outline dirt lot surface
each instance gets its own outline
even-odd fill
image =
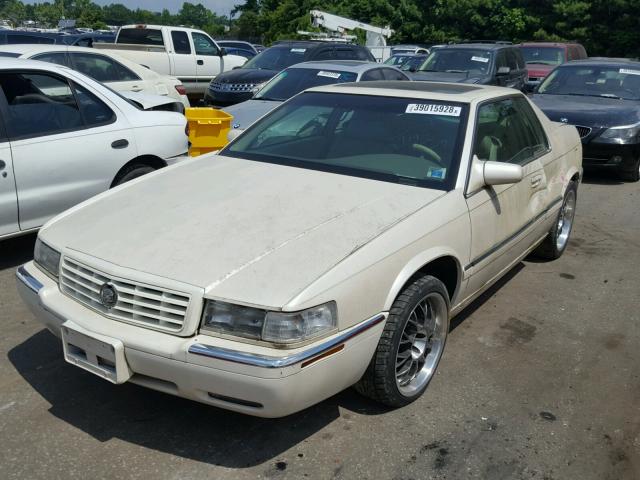
[[[455,320],[438,374],[421,400],[400,410],[386,410],[348,390],[301,413],[283,419],[267,420],[239,415],[127,384],[116,387],[63,361],[60,342],[37,323],[17,297],[14,268],[31,257],[34,236],[0,243],[0,318],[4,329],[0,341],[0,477],[7,479],[102,478],[205,479],[301,478],[324,479],[551,479],[640,480],[640,184],[619,184],[613,176],[589,175],[579,190],[578,211],[572,241],[563,258],[550,264],[527,260]]]

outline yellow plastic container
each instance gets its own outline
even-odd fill
[[[228,143],[227,135],[231,127],[231,122],[233,116],[221,110],[207,107],[208,108],[187,108],[185,112],[189,128],[189,141],[191,145],[189,152],[190,156],[197,156],[209,152],[221,149]]]

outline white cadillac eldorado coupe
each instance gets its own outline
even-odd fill
[[[114,383],[130,382],[216,406],[257,416],[278,417],[299,411],[355,384],[360,392],[390,406],[404,406],[421,396],[435,372],[445,345],[450,319],[530,252],[555,260],[567,248],[581,174],[581,143],[575,127],[551,122],[518,91],[495,87],[415,82],[369,82],[315,88],[301,93],[257,122],[219,153],[190,160],[117,187],[59,215],[40,231],[33,260],[17,270],[19,291],[38,319],[62,339],[65,360]]]

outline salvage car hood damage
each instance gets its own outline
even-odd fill
[[[70,254],[75,250],[114,264],[201,287],[213,297],[279,309],[317,278],[390,227],[441,196],[446,192],[349,176],[219,156],[206,155],[160,171],[89,201],[80,209],[73,209],[48,225],[43,233],[46,241]]]

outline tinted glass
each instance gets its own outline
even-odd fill
[[[457,49],[443,48],[434,50],[427,58],[419,70],[424,71],[457,72],[470,72],[487,74],[490,68],[493,52],[480,49]]]
[[[222,154],[241,158],[295,166],[418,186],[449,190],[457,173],[468,107],[458,103],[401,98],[308,92],[298,95],[253,125],[233,143],[223,150]]]
[[[115,114],[107,105],[86,89],[74,83],[74,85],[76,96],[86,126],[91,127],[110,123],[115,120]]]
[[[384,80],[385,78],[383,73],[381,69],[373,69],[364,73],[361,78],[361,81],[367,81]]]
[[[135,73],[109,57],[97,54],[77,53],[69,53],[72,60],[74,69],[79,71],[101,82],[135,81],[140,79]]]
[[[520,47],[520,48],[526,64],[535,64],[556,65],[564,63],[564,49],[553,47]]]
[[[357,76],[355,73],[332,70],[324,70],[297,68],[289,68],[275,76],[271,81],[264,86],[254,98],[261,99],[284,101],[306,89],[316,86],[356,81]]]
[[[0,57],[14,58],[18,58],[20,55],[19,53],[7,52],[0,52]]]
[[[385,80],[399,80],[401,81],[408,80],[406,76],[400,72],[394,69],[390,68],[384,68],[379,70],[383,71],[382,72]]]
[[[479,109],[476,130],[474,153],[479,159],[484,160],[523,164],[527,163],[548,149],[545,136],[541,137],[527,113],[526,108],[531,108],[527,105],[523,106],[523,102],[527,103],[524,98],[518,99],[511,98],[483,105]]]
[[[82,128],[83,124],[82,118],[69,84],[60,78],[44,74],[30,73],[1,73],[0,78],[0,84],[7,100],[9,118],[7,124],[10,137],[15,138],[31,136],[42,136]]]
[[[126,29],[121,29],[117,38],[117,43],[130,44],[137,44],[163,46],[164,44],[161,30],[138,28],[128,28]]]
[[[421,65],[427,57],[426,55],[415,55],[417,56],[407,57],[408,58],[399,68],[404,71],[416,71]]]
[[[388,59],[384,61],[385,64],[399,67],[406,63],[412,57],[408,55],[393,55],[388,58]]]
[[[198,55],[209,56],[216,56],[219,54],[219,50],[217,47],[209,37],[201,33],[193,32],[192,35],[194,46],[195,53]]]
[[[591,96],[640,100],[640,65],[631,64],[616,66],[564,66],[556,69],[542,82],[537,93],[545,94],[587,96]]]
[[[67,57],[65,53],[59,52],[51,52],[49,53],[45,53],[34,56],[32,59],[66,66],[68,65],[67,61]]]
[[[511,49],[506,51],[507,61],[507,66],[513,71],[517,70],[519,69],[514,49]]]
[[[337,48],[335,51],[335,58],[339,60],[345,60],[343,59],[352,60],[357,60],[359,59],[356,51],[352,49]]]
[[[171,33],[172,41],[174,46],[174,50],[176,54],[191,54],[191,48],[188,36],[186,32],[182,31],[172,31]]]
[[[272,47],[265,50],[244,64],[241,68],[253,69],[282,70],[290,66],[305,61],[306,47]]]
[[[325,49],[316,50],[313,52],[312,59],[315,60],[326,60],[335,59],[335,53],[334,49],[330,48],[323,48]]]

